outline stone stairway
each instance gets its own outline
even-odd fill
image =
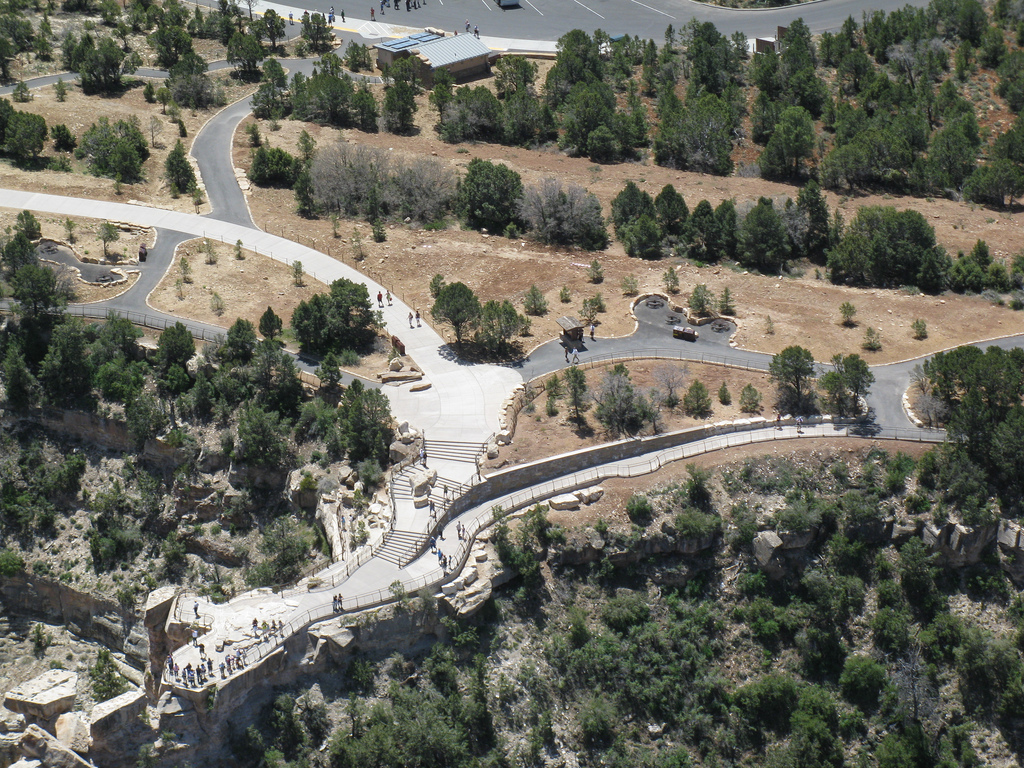
[[[390,532],[386,542],[376,553],[376,557],[399,566],[403,567],[416,557],[423,548],[428,538],[426,534],[396,529]]]
[[[438,440],[424,439],[425,449],[428,461],[428,467],[431,460],[442,460],[475,464],[477,459],[484,451],[486,446],[482,443],[445,440]]]

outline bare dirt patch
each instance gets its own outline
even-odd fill
[[[1024,331],[1024,318],[1005,308],[994,306],[979,297],[910,295],[894,290],[846,288],[817,278],[812,264],[801,277],[776,278],[749,274],[726,265],[698,267],[674,258],[651,263],[627,257],[617,240],[604,253],[546,247],[523,239],[512,240],[451,227],[445,232],[430,232],[405,225],[391,226],[386,243],[373,244],[368,223],[343,219],[335,239],[329,220],[310,221],[282,211],[295,211],[291,191],[253,188],[248,201],[258,225],[351,262],[351,236],[357,231],[367,258],[357,268],[387,286],[410,305],[426,308],[433,304],[426,287],[434,273],[465,282],[484,299],[520,299],[532,284],[542,289],[550,305],[547,317],[535,318],[528,346],[556,337],[555,317],[578,311],[583,299],[601,291],[609,310],[598,317],[603,336],[623,336],[633,331],[628,298],[621,295],[621,281],[627,274],[636,276],[642,293],[662,289],[662,273],[675,264],[682,285],[678,300],[683,303],[695,284],[704,283],[718,293],[727,285],[735,298],[740,329],[735,341],[744,348],[773,354],[795,343],[809,348],[819,361],[838,353],[861,353],[873,364],[908,359],[960,344]],[[535,150],[487,144],[444,144],[435,133],[436,111],[421,97],[414,135],[369,134],[284,121],[276,133],[259,123],[265,142],[295,153],[299,132],[305,128],[322,147],[339,140],[410,154],[433,156],[462,172],[473,157],[504,163],[520,173],[526,185],[551,175],[586,187],[597,195],[608,214],[612,200],[630,179],[653,195],[670,182],[685,196],[691,209],[704,197],[714,205],[729,197],[741,203],[765,196],[781,199],[798,195],[796,186],[754,178],[709,176],[663,168],[643,162],[602,165],[566,155],[551,146]],[[1019,249],[1021,212],[999,213],[950,200],[872,195],[842,198],[829,192],[827,201],[849,221],[863,205],[888,205],[919,210],[935,228],[938,241],[951,252],[970,249],[977,239],[986,239],[996,259],[1004,259]],[[235,136],[235,166],[248,168],[251,149],[242,128]],[[841,327],[838,306],[848,300],[857,307],[857,327]],[[881,333],[883,349],[869,353],[860,349],[868,326]],[[586,267],[595,257],[601,263],[606,278],[600,286],[587,282]],[[917,318],[927,322],[928,339],[915,341],[910,325]],[[570,288],[571,303],[561,304],[557,297],[562,286]],[[774,334],[766,333],[767,317],[773,320]]]
[[[87,304],[106,300],[117,297],[132,288],[139,279],[138,271],[127,270],[127,279],[122,282],[103,284],[87,283],[79,279],[75,287],[75,303]]]
[[[156,309],[202,322],[228,327],[235,318],[245,319],[257,326],[268,305],[287,322],[296,306],[316,293],[324,291],[325,285],[306,275],[301,286],[295,284],[291,267],[243,248],[243,259],[236,259],[234,245],[211,241],[216,261],[210,264],[204,249],[204,239],[186,241],[178,247],[174,263],[148,298],[148,303]],[[180,265],[182,258],[187,259],[192,275],[192,282],[183,282]],[[216,311],[212,302],[215,293],[222,301],[222,310]]]
[[[65,103],[58,102],[52,86],[34,89],[32,101],[14,106],[20,111],[43,115],[48,127],[64,122],[77,139],[102,115],[113,122],[135,116],[150,148],[150,156],[143,165],[143,181],[135,184],[122,184],[118,195],[114,180],[89,175],[86,161],[75,158],[73,154],[64,153],[71,162],[72,172],[45,170],[24,170],[5,160],[1,161],[5,186],[67,196],[123,202],[134,200],[150,205],[190,213],[197,212],[189,196],[172,197],[164,172],[166,157],[180,138],[178,128],[162,110],[160,103],[148,104],[143,97],[144,78],[136,78],[133,85],[117,97],[85,96],[77,84],[69,84]],[[255,86],[232,79],[228,71],[211,73],[211,79],[224,89],[226,103],[231,103],[255,90]],[[202,126],[220,109],[194,111],[182,109],[181,114],[188,136],[180,139],[188,150]],[[49,144],[42,156],[46,158],[58,155]],[[209,210],[208,203],[200,208],[200,214]],[[153,80],[158,88],[164,80]]]
[[[765,396],[771,387],[767,374],[708,364],[686,363],[651,359],[627,364],[632,384],[640,391],[659,386],[659,371],[674,371],[684,374],[684,383],[675,393],[681,399],[693,381],[701,381],[710,392],[713,410],[711,415],[703,419],[685,415],[681,406],[674,409],[662,408],[660,431],[667,432],[701,425],[714,421],[724,421],[748,417],[739,408],[739,392],[749,383]],[[537,459],[603,443],[617,438],[605,431],[593,414],[593,404],[585,415],[589,429],[580,430],[570,419],[571,413],[563,398],[557,402],[558,414],[549,417],[546,408],[546,395],[542,394],[520,412],[512,444],[502,447],[498,458],[484,463],[490,469],[529,462]],[[591,394],[596,393],[611,364],[584,371]],[[719,403],[718,390],[724,382],[733,400],[729,406]]]

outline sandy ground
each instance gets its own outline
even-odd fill
[[[172,197],[164,176],[164,166],[167,155],[174,147],[179,138],[178,128],[162,110],[160,103],[147,104],[143,95],[144,78],[136,78],[136,84],[117,98],[84,95],[77,84],[69,84],[65,103],[58,102],[52,86],[33,90],[33,100],[14,106],[20,111],[43,115],[49,128],[56,124],[65,123],[78,140],[100,116],[106,116],[111,122],[136,116],[150,149],[150,156],[143,165],[143,181],[135,184],[122,184],[118,195],[114,180],[89,175],[86,161],[75,158],[73,153],[64,153],[70,160],[73,171],[23,170],[5,162],[3,166],[4,186],[70,196],[125,202],[136,200],[144,204],[191,213],[197,212],[190,196]],[[220,108],[208,110],[181,110],[181,117],[189,135],[181,139],[187,151],[201,128]],[[227,71],[211,73],[211,78],[224,89],[226,103],[230,104],[254,91],[255,86],[232,80]],[[49,141],[41,154],[45,158],[57,155]],[[208,203],[198,209],[201,214],[209,211]],[[157,87],[164,81],[153,80]]]
[[[740,330],[735,340],[741,347],[773,354],[795,343],[809,348],[819,361],[838,353],[861,353],[873,364],[921,356],[965,342],[1024,332],[1024,316],[976,297],[907,295],[901,291],[839,287],[816,277],[814,267],[809,265],[802,276],[779,278],[752,275],[727,264],[698,267],[675,258],[652,262],[628,258],[617,241],[602,253],[566,250],[458,229],[456,224],[444,232],[430,232],[405,225],[392,226],[385,244],[373,243],[367,222],[342,220],[335,239],[329,220],[309,221],[294,214],[294,197],[289,190],[254,188],[249,199],[256,224],[276,234],[298,239],[351,263],[353,231],[358,233],[368,257],[358,266],[413,306],[430,307],[428,284],[434,273],[465,282],[484,299],[520,299],[532,284],[542,289],[550,305],[547,316],[533,319],[533,336],[526,346],[557,336],[555,317],[578,311],[583,299],[601,292],[609,311],[599,316],[602,336],[621,336],[632,332],[634,322],[627,312],[631,298],[622,296],[621,281],[627,275],[637,276],[641,292],[663,291],[662,274],[672,264],[680,274],[682,303],[696,284],[704,283],[717,293],[728,286],[734,299]],[[409,137],[345,131],[284,121],[275,133],[260,122],[265,143],[296,152],[299,133],[304,127],[322,147],[339,140],[437,157],[461,170],[473,156],[504,162],[521,173],[526,184],[551,175],[586,186],[597,194],[607,213],[612,200],[630,178],[654,195],[668,182],[684,192],[691,210],[704,197],[716,204],[726,197],[753,202],[761,195],[796,197],[796,187],[742,177],[721,178],[680,172],[637,163],[600,166],[550,150],[532,151],[486,144],[451,146],[437,140],[430,126],[437,115],[432,108],[420,106],[420,134]],[[829,200],[849,221],[861,205],[893,205],[918,209],[935,225],[938,239],[948,250],[969,249],[978,238],[985,239],[996,258],[1005,258],[1020,248],[1022,214],[1003,214],[946,200],[868,196],[842,200],[831,194]],[[251,152],[244,130],[248,117],[235,136],[235,165],[247,169]],[[860,349],[868,326],[880,332],[884,348],[876,353]],[[858,308],[854,328],[841,326],[838,306],[847,300]],[[596,257],[606,277],[600,286],[587,281],[587,265]],[[915,341],[910,325],[916,318],[925,320],[929,338]],[[557,297],[562,286],[570,287],[572,302],[562,305]],[[766,333],[769,316],[775,333]]]
[[[260,317],[269,305],[287,323],[299,302],[325,290],[326,286],[307,275],[302,278],[302,285],[295,285],[291,267],[246,249],[242,250],[243,259],[236,259],[234,245],[212,241],[217,260],[210,265],[204,250],[204,239],[188,240],[179,246],[175,256],[175,261],[148,299],[148,303],[156,309],[215,325],[228,326],[237,318],[243,318],[258,326]],[[192,274],[192,283],[181,281],[182,273],[180,262],[186,258]],[[211,299],[215,292],[223,300],[223,311],[215,311]]]
[[[268,306],[284,321],[286,332],[296,306],[316,293],[325,291],[328,287],[306,274],[301,285],[296,285],[291,267],[246,249],[242,250],[243,259],[236,258],[234,245],[213,241],[216,263],[208,263],[202,238],[181,243],[176,254],[175,262],[149,297],[147,302],[155,308],[175,315],[228,328],[238,318],[249,320],[258,329],[260,318]],[[386,354],[378,351],[361,358],[358,366],[345,367],[348,371],[371,377],[386,367]],[[193,279],[191,283],[181,282],[180,258],[188,259]],[[288,333],[283,340],[292,352],[299,349]],[[212,299],[215,292],[223,301],[223,310],[218,312]]]
[[[428,283],[434,273],[465,282],[484,299],[520,299],[531,285],[538,285],[550,303],[547,315],[533,319],[532,338],[524,339],[525,349],[557,335],[556,317],[578,312],[583,300],[600,291],[609,309],[597,319],[603,336],[625,336],[634,328],[620,284],[626,275],[636,276],[641,292],[660,290],[662,273],[672,264],[680,272],[682,303],[696,284],[704,283],[717,293],[728,286],[733,296],[740,330],[735,339],[741,347],[773,354],[794,343],[808,347],[819,361],[838,353],[860,352],[873,364],[915,357],[960,344],[1024,331],[1024,316],[976,297],[906,295],[896,291],[837,287],[817,278],[812,264],[798,277],[774,278],[748,274],[729,266],[696,267],[676,259],[647,262],[628,258],[618,242],[596,254],[461,230],[456,223],[443,232],[428,232],[403,224],[391,225],[386,243],[374,244],[366,221],[341,221],[336,231],[329,220],[308,221],[295,215],[291,190],[253,189],[249,201],[257,225],[351,262],[353,234],[358,235],[367,258],[357,266],[415,308],[429,309]],[[446,145],[435,133],[436,112],[421,95],[416,128],[410,137],[345,131],[283,120],[277,132],[261,120],[261,132],[267,144],[296,151],[299,132],[305,127],[321,147],[340,140],[436,158],[462,171],[474,156],[508,164],[529,184],[551,175],[586,187],[598,195],[606,214],[614,197],[630,179],[653,195],[669,182],[683,193],[691,210],[704,197],[714,204],[731,197],[741,206],[765,195],[780,200],[797,195],[796,186],[737,176],[724,178],[660,168],[646,161],[606,165],[567,156],[552,146],[535,150],[487,144]],[[80,173],[30,172],[4,167],[6,183],[23,188],[108,199],[133,200],[192,211],[188,198],[171,199],[163,179],[162,162],[177,136],[158,106],[145,103],[139,86],[117,99],[89,98],[72,88],[66,104],[57,103],[50,88],[42,89],[31,103],[18,106],[44,115],[49,122],[66,121],[78,135],[101,113],[115,119],[137,113],[147,134],[151,117],[160,128],[159,145],[146,165],[147,180],[115,194],[113,182]],[[969,249],[979,237],[987,241],[995,258],[1005,260],[1020,248],[1022,212],[997,212],[949,200],[881,195],[842,197],[829,193],[828,203],[850,221],[860,206],[881,204],[919,210],[936,229],[937,240],[951,253]],[[998,130],[1006,126],[1001,103],[991,97],[991,78],[984,71],[965,88],[986,110],[983,122]],[[244,131],[247,119],[235,136],[234,165],[247,169],[251,150]],[[838,306],[846,300],[855,305],[857,326],[845,329],[839,322]],[[883,350],[867,353],[860,349],[868,326],[880,332]],[[208,297],[201,297],[196,305],[178,306],[177,313],[200,319],[208,312]],[[743,139],[733,154],[738,163],[755,157],[760,148]],[[191,139],[212,113],[184,114]],[[587,264],[597,258],[606,277],[598,286],[587,281]],[[925,320],[929,338],[915,341],[910,326],[915,319]],[[278,289],[272,286],[255,304],[271,304]],[[570,288],[571,301],[563,305],[557,298],[562,286]],[[231,86],[230,101],[241,96],[250,86]],[[541,62],[539,82],[550,63]],[[492,86],[485,78],[472,84]],[[774,333],[767,333],[769,316]]]
[[[631,381],[637,390],[644,392],[653,387],[665,391],[658,378],[665,371],[674,371],[682,383],[677,386],[676,395],[681,399],[690,385],[698,380],[709,389],[713,411],[709,417],[702,419],[686,416],[680,406],[672,410],[661,408],[660,432],[669,432],[716,421],[730,420],[748,417],[739,409],[739,395],[744,386],[750,384],[762,394],[762,403],[766,403],[774,391],[767,375],[723,366],[656,360],[646,360],[627,364]],[[570,419],[571,414],[564,397],[557,402],[558,414],[549,417],[546,409],[547,395],[542,393],[519,413],[513,444],[502,447],[498,458],[484,463],[490,469],[532,461],[536,459],[614,440],[616,436],[607,433],[595,417],[593,402],[585,415],[588,427],[580,431]],[[611,365],[585,370],[590,396],[597,393]],[[718,390],[725,382],[732,399],[730,406],[719,403]]]

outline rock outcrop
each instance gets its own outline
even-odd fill
[[[92,764],[88,762],[37,725],[30,725],[23,734],[21,740],[21,750],[29,758],[37,760],[42,768],[93,768]]]
[[[969,527],[959,524],[948,523],[942,526],[931,524],[925,525],[922,531],[922,539],[931,551],[937,554],[942,562],[949,567],[961,567],[979,562],[984,550],[997,539],[1001,527],[997,524],[974,527]]]
[[[13,712],[20,713],[39,720],[48,720],[60,714],[69,712],[74,708],[77,690],[78,674],[72,671],[66,670],[50,670],[17,686],[6,693],[4,705]]]

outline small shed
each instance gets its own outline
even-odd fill
[[[425,88],[433,87],[433,72],[440,68],[446,68],[458,82],[486,73],[489,69],[492,51],[473,35],[443,36],[433,32],[423,32],[408,37],[376,44],[378,67],[389,65],[401,58],[412,57],[418,62],[418,76]]]
[[[572,316],[563,316],[555,321],[562,330],[562,334],[571,340],[579,341],[583,339],[584,331],[584,326],[578,319]]]

